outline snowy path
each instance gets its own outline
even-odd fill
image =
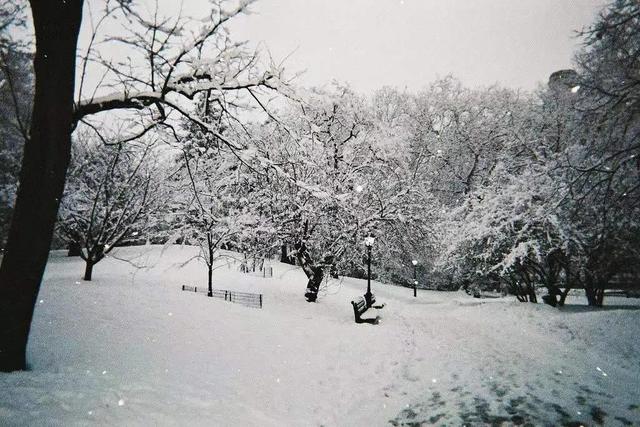
[[[79,282],[82,264],[55,253],[49,263],[34,322],[30,351],[33,371],[0,375],[0,425],[339,425],[455,425],[516,424],[553,425],[574,423],[615,425],[640,424],[639,349],[640,310],[630,305],[597,312],[568,306],[563,313],[546,306],[516,303],[510,299],[476,300],[460,293],[422,292],[414,299],[410,290],[374,284],[374,291],[386,308],[365,315],[382,315],[381,325],[355,324],[349,300],[364,291],[365,281],[349,279],[333,283],[317,304],[307,304],[302,295],[306,282],[301,271],[274,262],[274,278],[264,279],[238,272],[235,265],[224,266],[215,272],[217,287],[264,293],[264,310],[254,309],[179,290],[180,284],[203,284],[204,272],[196,263],[178,267],[194,253],[192,248],[171,248],[161,255],[158,248],[124,248],[118,256],[150,268],[136,269],[130,264],[110,259],[96,266],[94,283]],[[615,304],[639,302],[622,299]]]

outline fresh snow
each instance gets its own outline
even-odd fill
[[[147,246],[115,249],[113,255],[95,266],[93,282],[78,281],[83,271],[82,261],[55,250],[51,255],[37,304],[29,347],[30,371],[0,375],[0,425],[233,425],[252,426],[317,425],[334,426],[506,424],[560,425],[570,423],[617,425],[640,424],[640,303],[637,299],[605,298],[606,308],[594,310],[584,306],[584,297],[571,299],[565,309],[515,302],[514,298],[474,299],[463,293],[420,291],[415,299],[410,289],[372,283],[373,291],[386,308],[368,311],[363,317],[381,315],[380,325],[354,324],[350,300],[365,291],[366,281],[346,278],[329,282],[316,304],[304,300],[306,280],[299,268],[273,262],[273,279],[239,272],[239,263],[221,259],[214,273],[215,287],[264,294],[264,309],[255,309],[179,289],[182,284],[206,286],[206,269],[196,261],[182,265],[198,254],[198,248]]]

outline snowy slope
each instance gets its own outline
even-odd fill
[[[316,304],[307,303],[303,296],[306,281],[300,269],[273,262],[274,278],[263,278],[238,272],[238,263],[225,262],[213,273],[217,288],[264,293],[264,309],[255,309],[180,290],[182,284],[205,286],[206,270],[196,261],[182,265],[197,253],[194,247],[154,247],[120,248],[114,255],[96,266],[93,282],[81,282],[82,262],[52,252],[39,298],[29,348],[32,371],[0,375],[0,425],[278,425],[357,425],[422,424],[451,425],[516,424],[555,425],[563,423],[621,425],[640,424],[640,345],[637,338],[640,327],[640,300],[608,299],[609,309],[589,310],[581,298],[561,311],[542,305],[516,303],[512,298],[477,300],[460,293],[420,292],[417,298],[407,289],[373,283],[373,291],[386,308],[369,314],[383,316],[380,325],[355,324],[349,300],[365,291],[365,281],[350,279],[331,282]]]

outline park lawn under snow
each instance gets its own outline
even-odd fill
[[[561,311],[541,304],[520,304],[511,298],[478,300],[461,293],[421,291],[416,299],[408,289],[373,283],[373,291],[387,307],[364,314],[383,317],[379,325],[354,323],[350,299],[364,292],[365,281],[348,278],[330,282],[316,303],[307,303],[303,297],[306,280],[299,268],[273,262],[274,278],[240,273],[238,263],[223,264],[213,273],[216,288],[264,293],[264,309],[255,309],[179,289],[182,284],[206,285],[206,270],[196,261],[182,265],[198,252],[194,247],[123,247],[95,267],[93,282],[81,282],[82,262],[59,251],[52,252],[39,297],[29,345],[30,371],[0,375],[0,425],[342,425],[469,425],[530,423],[534,425],[585,424],[625,425],[640,424],[640,301],[635,299],[609,298],[604,309],[593,310],[583,306],[585,300],[577,298]]]

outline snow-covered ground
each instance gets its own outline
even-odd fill
[[[373,291],[387,307],[364,314],[383,317],[379,325],[354,324],[350,300],[365,291],[365,281],[352,279],[330,282],[317,303],[307,303],[303,296],[306,281],[302,272],[294,267],[273,262],[274,278],[240,273],[237,263],[222,264],[213,274],[217,288],[264,293],[264,309],[255,309],[180,290],[182,284],[206,285],[206,271],[197,262],[181,265],[197,253],[193,247],[152,247],[120,248],[114,255],[128,262],[109,258],[95,266],[93,282],[82,282],[83,262],[53,251],[39,298],[28,349],[32,371],[0,375],[0,425],[130,425],[283,426],[322,425],[329,426],[522,424],[543,425],[640,425],[640,299],[608,298],[605,309],[593,310],[585,306],[583,298],[573,300],[563,309],[515,302],[513,298],[477,300],[462,293],[422,292],[414,299],[411,290],[373,283]]]

